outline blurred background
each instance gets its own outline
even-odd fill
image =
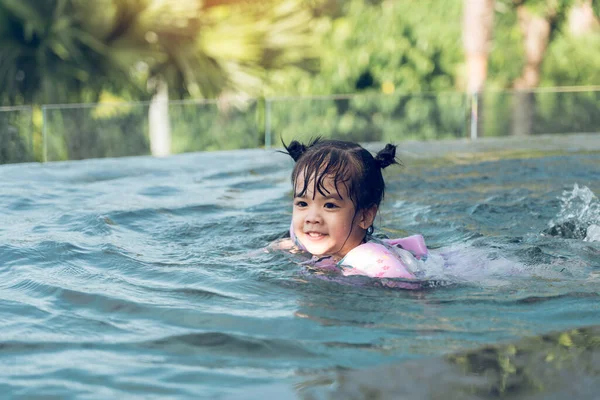
[[[278,146],[281,140],[304,139],[317,135],[365,142],[487,137],[599,132],[600,119],[600,0],[585,0],[123,0],[0,0],[0,163],[47,161],[140,155],[164,156],[184,152]]]

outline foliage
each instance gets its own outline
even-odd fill
[[[232,149],[255,148],[264,144],[262,138],[261,131],[257,124],[257,103],[253,101],[241,107],[230,107],[226,109],[220,108],[217,102],[187,102],[169,105],[169,113],[171,122],[173,151],[177,153],[197,151],[227,150]]]
[[[463,136],[465,125],[465,96],[460,93],[449,93],[404,95],[368,94],[337,98],[333,97],[300,99],[275,100],[270,103],[272,132],[276,138],[280,137],[287,142],[296,139],[306,140],[317,135],[364,142],[377,141],[398,141],[410,139],[438,139]]]
[[[167,81],[172,97],[195,97],[212,98],[229,93],[241,93],[247,96],[261,95],[265,71],[289,68],[315,69],[317,65],[309,33],[310,12],[298,0],[270,0],[256,4],[242,0],[214,1],[193,0],[182,2],[166,0],[49,0],[41,4],[35,0],[0,0],[0,88],[0,104],[97,102],[103,94],[112,93],[123,99],[148,100],[152,94],[155,80]],[[115,136],[101,132],[103,123],[99,113],[92,120],[96,121],[97,131],[88,125],[86,133],[78,132],[77,127],[83,116],[75,117],[76,123],[58,117],[50,122],[53,130],[64,132],[64,138],[55,143],[61,158],[80,158],[89,153],[81,149],[80,135],[90,138],[97,134],[97,139],[84,142],[97,145],[92,154],[117,155],[121,152],[104,146],[105,138]]]
[[[302,99],[273,105],[273,134],[285,138],[321,135],[362,141],[397,140],[412,138],[430,139],[461,135],[464,130],[464,97],[458,93],[450,96],[431,93],[454,90],[463,56],[460,35],[460,23],[461,5],[454,1],[425,1],[420,3],[385,1],[367,2],[357,0],[342,3],[332,17],[325,15],[312,21],[315,30],[321,38],[321,71],[315,76],[299,70],[294,73],[274,73],[269,75],[270,95],[317,95],[344,94],[360,92],[365,95],[347,99]],[[430,13],[435,8],[444,9],[444,13]],[[446,33],[440,37],[438,29]]]
[[[256,5],[240,0],[225,3],[196,0],[178,2],[165,0],[50,0],[42,2],[35,0],[0,0],[0,46],[2,53],[0,60],[0,103],[48,103],[96,100],[103,90],[129,94],[137,100],[152,95],[146,91],[146,82],[156,77],[166,80],[176,96],[214,97],[227,90],[245,91],[254,95],[259,92],[261,74],[266,69],[284,68],[292,65],[314,69],[315,56],[310,53],[310,41],[306,40],[309,15],[295,0],[272,0]]]
[[[575,40],[567,34],[561,32],[551,44],[547,52],[545,61],[542,68],[542,79],[541,86],[581,86],[597,84],[600,82],[600,71],[597,67],[600,63],[600,35],[594,34],[580,37]]]
[[[0,85],[3,89],[0,95],[0,103],[47,103],[77,100],[82,101],[93,101],[101,89],[107,88],[113,90],[130,81],[127,71],[122,66],[126,63],[118,58],[117,52],[110,51],[102,35],[110,36],[115,34],[107,27],[100,25],[100,21],[104,21],[106,1],[86,2],[71,0],[51,0],[40,2],[33,0],[0,0],[0,47],[2,51],[0,62]],[[128,90],[133,90],[136,85],[128,85]]]
[[[7,110],[0,109],[0,144],[0,164],[9,163],[28,162],[33,160],[31,137],[21,134],[25,132],[31,133],[32,109],[27,107],[21,107]]]
[[[90,106],[76,106],[68,108],[46,108],[46,127],[48,136],[46,157],[48,161],[75,159],[145,155],[149,155],[148,130],[148,103],[119,104],[113,111],[105,104]],[[244,109],[232,108],[228,110],[220,110],[217,102],[172,102],[169,107],[172,135],[172,144],[174,153],[246,148],[253,148],[262,145],[256,121],[256,103],[250,103]]]
[[[497,10],[494,17],[494,27],[492,47],[489,55],[488,66],[488,75],[486,86],[487,90],[502,90],[511,87],[514,80],[520,76],[524,65],[522,35],[518,25],[517,15],[514,9],[508,6],[502,6],[503,2],[497,2]]]
[[[48,143],[51,154],[58,159],[148,153],[146,106],[109,105],[114,101],[149,100],[155,78],[168,82],[171,98],[220,98],[217,103],[186,102],[170,107],[174,152],[261,146],[266,128],[277,143],[280,136],[286,140],[322,135],[362,141],[428,139],[465,136],[468,102],[462,92],[465,86],[461,32],[462,2],[451,0],[427,0],[416,2],[385,0],[271,0],[260,2],[241,0],[170,1],[166,0],[0,0],[0,104],[16,104],[103,101],[102,106],[80,110],[47,110],[47,131],[54,135]],[[599,83],[600,43],[598,33],[574,39],[559,28],[573,0],[496,0],[495,29],[482,112],[486,136],[506,135],[511,129],[513,92],[505,92],[522,73],[524,50],[515,7],[520,5],[553,21],[553,33],[542,68],[541,86],[587,85]],[[597,130],[598,95],[591,92],[578,94],[536,94],[535,133]],[[0,127],[0,139],[14,135],[6,123]],[[30,132],[20,130],[23,143],[31,143]],[[12,127],[26,127],[30,124],[10,122]],[[93,151],[81,148],[84,143],[95,146]],[[32,139],[39,144],[39,134]]]
[[[144,104],[130,107],[127,113],[115,114],[101,118],[93,118],[98,107],[92,106],[61,108],[49,108],[45,110],[46,148],[46,154],[42,158],[48,161],[57,161],[69,159],[77,159],[145,155],[149,155],[149,146],[147,134],[147,116],[148,106]]]
[[[380,91],[383,84],[388,83],[389,92],[415,92],[448,90],[453,88],[458,64],[463,61],[460,26],[461,5],[455,1],[445,0],[430,0],[422,2],[416,8],[414,3],[387,1],[370,3],[360,0],[352,0],[341,4],[337,17],[332,18],[327,15],[314,19],[312,25],[317,35],[322,38],[319,50],[321,57],[321,67],[318,75],[310,75],[304,71],[284,72],[275,72],[269,75],[270,90],[268,94],[280,96],[343,94],[366,90]],[[443,9],[445,13],[430,13],[431,8]],[[443,37],[439,37],[440,30],[445,32]]]

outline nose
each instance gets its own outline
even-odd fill
[[[316,207],[311,207],[307,212],[305,218],[305,223],[310,224],[317,224],[322,223],[322,218]]]

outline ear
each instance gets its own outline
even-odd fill
[[[360,212],[359,219],[359,226],[363,229],[367,229],[372,225],[378,210],[378,207],[375,205],[367,209],[365,209]]]

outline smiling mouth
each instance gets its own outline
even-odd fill
[[[312,239],[318,239],[322,238],[326,236],[327,235],[322,233],[316,232],[307,232],[304,234]]]

